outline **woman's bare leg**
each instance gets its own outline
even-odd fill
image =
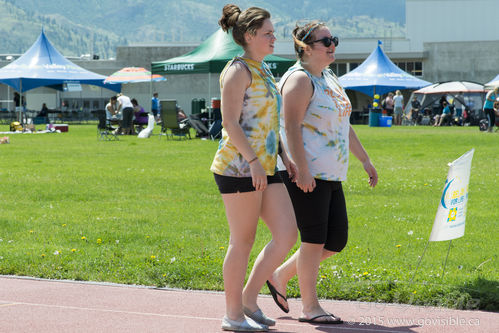
[[[224,262],[223,269],[224,284],[226,303],[226,314],[229,319],[237,321],[244,321],[242,295],[247,268],[249,255],[254,242],[255,235],[262,202],[262,192],[254,191],[254,192],[222,194],[223,199],[230,231],[230,240]]]
[[[296,222],[292,205],[287,191],[284,185],[280,184],[270,184],[264,192],[262,202],[261,216],[268,227],[272,234],[272,239],[264,248],[258,256],[243,292],[243,304],[253,312],[258,310],[257,299],[258,294],[265,283],[270,277],[276,268],[280,265],[296,242],[297,236]]]
[[[294,277],[297,273],[297,259],[301,251],[301,247],[285,262],[273,273],[269,280],[279,293],[286,296],[286,286],[290,279]],[[321,262],[326,259],[337,253],[327,250],[323,248],[321,258],[320,260]],[[279,302],[284,305],[285,303],[283,299],[279,300]]]

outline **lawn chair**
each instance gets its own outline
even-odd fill
[[[48,117],[42,116],[37,116],[32,119],[34,125],[47,124],[49,123],[49,121]]]
[[[178,137],[179,139],[183,138],[187,138],[191,139],[190,134],[190,127],[187,122],[179,122],[177,116],[177,109],[176,100],[160,100],[160,112],[161,126],[160,139],[164,135],[168,138]]]
[[[98,110],[96,111],[98,119],[97,132],[97,138],[100,140],[110,141],[115,140],[119,140],[115,133],[116,129],[111,126],[108,122],[106,118],[106,114],[105,110]]]
[[[219,108],[215,109],[213,109],[213,122],[210,127],[209,130],[210,135],[212,139],[212,140],[219,139],[222,137],[222,119],[221,112]]]

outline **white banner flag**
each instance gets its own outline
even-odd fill
[[[474,149],[472,149],[448,165],[450,168],[438,208],[429,241],[441,241],[450,240],[464,236],[467,204],[468,198],[468,189],[470,174],[471,164],[474,152]]]

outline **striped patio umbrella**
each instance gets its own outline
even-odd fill
[[[162,76],[157,74],[151,76],[151,72],[141,67],[126,67],[114,73],[105,79],[103,83],[112,84],[119,84],[143,82],[153,82],[164,81],[167,79]]]

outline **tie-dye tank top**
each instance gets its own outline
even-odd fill
[[[280,100],[280,95],[277,90],[275,80],[267,64],[263,62],[258,62],[246,58],[236,57],[226,65],[220,76],[220,87],[223,88],[223,78],[227,69],[236,61],[246,66],[251,74],[251,84],[247,89],[245,93],[239,123],[251,146],[263,167],[267,175],[275,175],[278,147]],[[216,174],[235,177],[251,177],[250,166],[233,144],[224,128],[221,139],[210,170]]]
[[[284,74],[279,83],[279,90],[293,72],[301,70],[305,72],[311,80],[314,90],[301,127],[306,158],[310,172],[314,178],[331,181],[346,181],[349,156],[349,137],[350,125],[349,120],[352,108],[349,98],[333,73],[328,70],[322,70],[322,77],[317,77],[306,71],[298,61]],[[281,119],[280,137],[286,150],[289,153],[283,119]]]

